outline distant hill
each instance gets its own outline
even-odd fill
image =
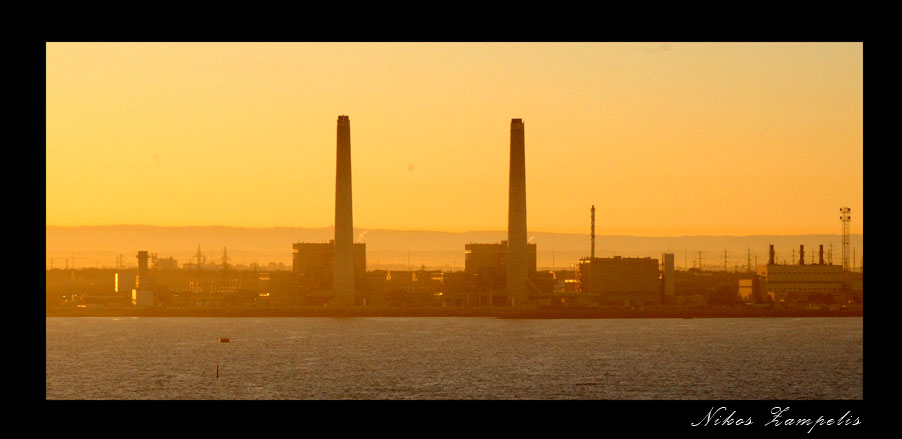
[[[135,253],[139,250],[147,250],[161,257],[174,257],[181,264],[187,262],[196,253],[198,244],[209,261],[220,259],[225,246],[232,264],[245,265],[255,262],[264,265],[271,262],[291,265],[291,245],[295,242],[328,242],[333,236],[333,227],[311,228],[249,228],[214,226],[170,227],[135,225],[66,227],[46,226],[46,264],[59,268],[66,264],[66,257],[75,267],[116,266],[116,255],[123,254],[127,264],[136,265]],[[665,252],[674,252],[677,268],[697,264],[699,250],[705,269],[723,269],[725,248],[730,269],[747,264],[747,249],[751,248],[753,265],[756,253],[759,265],[767,262],[767,244],[775,244],[778,262],[791,260],[793,249],[797,260],[799,244],[805,245],[806,261],[816,261],[818,245],[833,246],[833,262],[841,264],[841,236],[830,235],[678,236],[647,237],[643,236],[596,235],[596,256],[658,257]],[[367,263],[369,268],[407,269],[408,259],[413,267],[462,268],[464,264],[464,244],[473,242],[490,243],[507,239],[506,231],[477,231],[458,233],[430,231],[404,231],[373,229],[355,229],[355,240],[367,243]],[[590,234],[574,234],[529,232],[530,241],[537,244],[539,267],[567,268],[590,253]],[[863,234],[852,235],[851,245],[855,248],[858,266],[863,254]]]

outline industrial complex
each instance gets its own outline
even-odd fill
[[[590,208],[591,225],[586,256],[565,270],[537,270],[536,258],[537,244],[527,241],[525,149],[525,127],[522,119],[510,120],[510,156],[507,240],[496,243],[467,243],[463,249],[465,264],[464,271],[418,270],[393,271],[383,270],[367,271],[366,243],[354,243],[352,199],[350,117],[341,115],[337,122],[334,239],[326,243],[295,242],[291,244],[292,270],[231,270],[225,248],[220,266],[203,266],[199,248],[197,262],[178,267],[177,261],[139,250],[137,270],[113,269],[47,270],[47,307],[128,306],[138,308],[169,307],[265,306],[426,306],[599,307],[630,308],[731,306],[736,307],[860,307],[863,302],[862,272],[851,270],[848,253],[850,209],[840,208],[843,228],[843,266],[825,262],[823,245],[819,246],[817,258],[806,263],[804,246],[800,246],[797,261],[777,265],[772,244],[768,263],[740,272],[714,272],[693,268],[677,272],[674,267],[674,253],[662,253],[660,259],[645,257],[595,257],[595,205]]]

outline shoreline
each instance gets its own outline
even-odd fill
[[[766,308],[762,309],[727,308],[698,309],[682,308],[662,308],[638,310],[625,309],[565,308],[457,307],[325,307],[288,306],[255,308],[243,307],[228,307],[208,308],[186,307],[149,308],[143,309],[92,307],[85,308],[55,307],[46,309],[45,317],[262,317],[472,317],[492,317],[506,319],[593,319],[616,318],[704,318],[819,317],[863,317],[863,309],[823,310]]]

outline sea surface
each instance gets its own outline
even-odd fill
[[[47,317],[46,322],[46,399],[863,399],[863,318],[559,319],[533,320],[463,317],[386,318],[218,318]],[[219,343],[220,337],[230,337],[230,343]]]

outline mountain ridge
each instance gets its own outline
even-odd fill
[[[292,242],[328,242],[333,236],[333,227],[265,227],[203,226],[165,226],[120,224],[103,226],[45,226],[47,266],[54,260],[71,259],[76,266],[112,266],[118,254],[128,255],[129,261],[137,250],[146,250],[157,253],[161,257],[174,257],[184,263],[197,252],[198,244],[209,261],[218,260],[225,246],[234,264],[242,264],[275,262],[290,265]],[[810,261],[817,257],[817,245],[824,244],[826,253],[832,243],[834,264],[840,262],[841,238],[839,234],[741,235],[689,235],[667,236],[613,235],[596,234],[596,256],[659,257],[662,252],[675,252],[677,267],[696,265],[701,250],[703,266],[723,266],[723,251],[727,249],[728,267],[749,262],[749,247],[760,263],[767,262],[767,244],[774,244],[779,260],[790,260],[800,244],[806,247],[806,260]],[[409,253],[411,266],[450,267],[461,269],[464,264],[464,244],[478,242],[499,242],[508,238],[505,230],[490,230],[459,232],[354,228],[355,241],[367,243],[367,262],[370,267],[406,267]],[[576,263],[580,257],[588,256],[590,244],[589,234],[529,231],[529,241],[537,244],[538,266],[543,267],[567,267]],[[863,234],[852,234],[851,245],[857,252],[856,258],[863,254]]]

